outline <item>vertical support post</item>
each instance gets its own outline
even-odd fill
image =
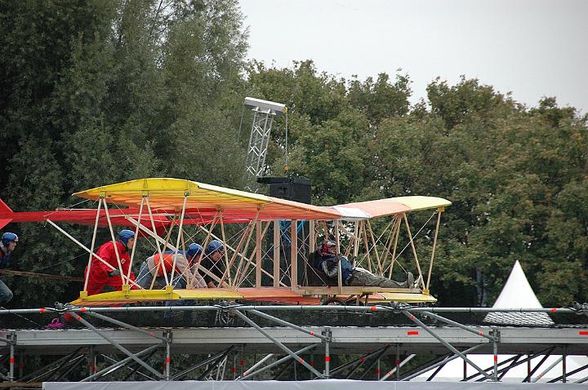
[[[563,347],[562,358],[562,383],[567,383],[567,369],[566,365],[567,357],[567,345],[564,345]]]
[[[88,348],[88,352],[87,356],[88,362],[88,376],[92,376],[92,375],[96,374],[97,370],[96,363],[96,358],[95,347],[91,344]]]
[[[328,379],[330,376],[330,363],[331,359],[330,352],[330,343],[332,335],[331,329],[329,327],[325,327],[322,333],[325,338],[324,343],[325,341],[325,362],[324,377]]]
[[[164,376],[166,381],[170,381],[170,376],[171,354],[171,349],[172,335],[171,330],[167,330],[165,333],[166,343],[165,341],[166,348]]]
[[[290,230],[291,246],[291,288],[298,288],[298,278],[297,280],[298,272],[298,243],[297,230],[297,226],[298,220],[291,220]]]
[[[278,220],[273,221],[273,283],[273,287],[279,287],[280,275],[280,251],[281,247],[280,232],[280,225]]]
[[[396,344],[396,358],[395,362],[396,368],[396,380],[399,381],[400,381],[400,344]]]
[[[255,270],[256,287],[258,288],[262,286],[261,280],[262,280],[261,276],[262,272],[261,273],[262,267],[262,247],[261,249],[262,241],[262,230],[261,223],[258,219],[255,223],[256,235],[256,248],[255,252],[256,258],[256,272]]]
[[[378,357],[377,362],[376,375],[376,379],[379,380],[380,380],[381,375],[381,361],[380,357]]]
[[[15,380],[15,353],[16,337],[16,333],[13,331],[11,331],[9,337],[10,345],[9,366],[9,378],[10,382]]]
[[[498,340],[496,333],[494,333],[493,342],[493,380],[494,382],[498,382],[498,346],[497,342]],[[495,330],[494,328],[494,332],[497,332],[496,328]]]
[[[339,221],[335,219],[335,231],[336,251],[336,255],[339,257],[341,253],[340,248],[340,242],[339,225]],[[339,260],[337,263],[338,272],[337,273],[338,289],[338,293],[342,295],[342,274],[341,263]]]
[[[314,220],[310,220],[309,223],[309,253],[315,251],[317,248],[316,237],[317,239],[316,230],[316,223]]]

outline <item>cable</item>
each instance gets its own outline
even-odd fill
[[[285,114],[285,165],[284,169],[285,173],[287,173],[289,169],[288,164],[288,112],[286,109]]]

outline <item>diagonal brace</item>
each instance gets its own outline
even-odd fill
[[[425,330],[428,333],[440,342],[455,354],[459,355],[460,357],[473,367],[488,380],[494,379],[469,359],[468,360],[467,356],[459,351],[454,347],[435,333],[421,321],[412,314],[406,310],[401,311],[405,316]]]
[[[256,329],[261,333],[284,351],[289,355],[296,361],[303,365],[315,375],[320,378],[324,378],[324,375],[315,369],[303,359],[292,351],[287,347],[279,341],[270,335],[266,332],[258,325],[238,310],[233,309],[234,313],[235,313],[243,320]]]
[[[91,330],[106,340],[130,358],[145,368],[159,378],[163,378],[163,375],[154,369],[146,363],[140,359],[134,354],[124,347],[112,339],[101,332],[95,327],[90,323],[77,314],[72,312],[72,316],[78,321]]]

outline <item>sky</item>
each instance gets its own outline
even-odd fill
[[[347,79],[355,75],[361,80],[383,72],[394,75],[399,71],[412,79],[413,103],[426,96],[426,86],[438,76],[453,86],[459,81],[461,75],[478,80],[504,94],[511,92],[514,99],[530,107],[536,106],[542,97],[556,97],[559,105],[576,107],[581,113],[588,113],[588,0],[238,0],[250,35],[248,59],[262,60],[267,66],[292,67],[292,61],[312,59],[318,70]]]

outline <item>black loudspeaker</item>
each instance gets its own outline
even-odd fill
[[[279,198],[310,204],[311,202],[311,187],[310,180],[304,177],[258,177],[256,182],[269,185],[269,195],[273,197]]]

